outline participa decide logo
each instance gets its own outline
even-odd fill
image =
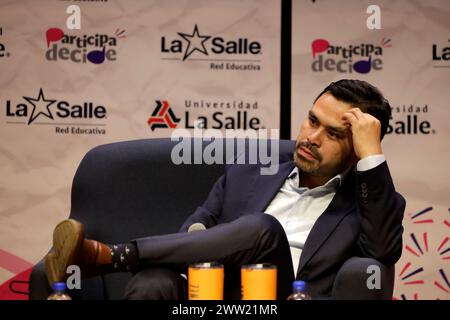
[[[117,53],[116,49],[118,39],[126,38],[125,34],[125,30],[116,29],[114,35],[100,34],[78,36],[65,34],[60,28],[51,28],[46,31],[46,38],[47,50],[45,56],[48,61],[68,60],[77,63],[85,63],[90,62],[94,64],[101,64],[107,61],[116,61],[117,57]]]
[[[367,43],[344,45],[339,45],[331,44],[327,39],[316,39],[312,41],[311,45],[313,61],[311,67],[314,72],[336,71],[340,73],[351,73],[356,72],[362,74],[367,74],[373,70],[378,71],[383,69],[383,63],[382,59],[383,53],[383,49],[391,47],[391,39],[383,38],[378,45]]]
[[[6,58],[10,56],[10,54],[6,49],[6,45],[3,43],[2,42],[0,37],[0,59],[2,58]],[[3,34],[3,29],[0,25],[0,36],[4,35]]]

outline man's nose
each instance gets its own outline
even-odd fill
[[[311,132],[310,133],[307,138],[309,142],[317,147],[320,147],[321,143],[321,139],[322,131],[320,128]]]

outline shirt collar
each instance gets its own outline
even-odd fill
[[[351,168],[350,166],[349,168],[338,174],[329,180],[323,185],[318,187],[322,187],[328,189],[336,189],[341,186],[343,181],[349,172]],[[288,176],[288,180],[289,179],[293,182],[295,186],[299,187],[299,170],[297,166],[294,167],[294,168]]]

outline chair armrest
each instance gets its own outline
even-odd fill
[[[372,258],[360,257],[352,257],[346,261],[338,272],[332,290],[332,299],[338,299],[361,300],[391,300],[392,298],[394,285],[395,265],[387,266]],[[367,283],[370,277],[369,284],[373,284],[375,281],[371,281],[376,274],[377,273],[367,268],[371,266],[376,266],[380,268],[379,277],[380,288],[369,289]]]
[[[121,299],[121,292],[117,293],[114,288],[109,290],[116,295],[110,296],[105,296],[105,291],[103,277],[92,277],[94,278],[84,279],[81,280],[81,290],[74,289],[70,290],[68,288],[67,292],[73,300],[93,300],[116,299]],[[52,292],[52,290],[48,283],[45,268],[45,259],[41,259],[33,268],[29,280],[29,300],[46,300]],[[127,274],[120,274],[121,277],[130,276]]]
[[[46,300],[51,293],[51,289],[48,283],[45,270],[45,266],[44,259],[40,260],[32,269],[29,282],[29,300]]]

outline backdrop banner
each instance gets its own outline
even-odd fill
[[[405,1],[365,1],[353,0],[339,1],[325,0],[319,1],[297,0],[293,2],[292,63],[293,67],[292,104],[292,138],[296,137],[301,123],[317,96],[330,82],[345,78],[366,80],[378,87],[389,101],[393,109],[391,123],[383,143],[383,149],[397,189],[408,200],[404,219],[403,254],[396,267],[395,299],[450,299],[450,210],[450,190],[448,165],[450,161],[450,128],[448,124],[450,93],[449,87],[450,79],[450,7],[448,1]],[[369,29],[366,21],[373,22],[374,14],[371,3],[380,7],[381,29]]]
[[[261,129],[279,129],[281,2],[276,0],[225,1],[221,0],[125,0],[91,1],[28,0],[12,1],[0,0],[0,177],[0,284],[40,260],[51,246],[52,231],[57,222],[67,217],[70,210],[71,183],[80,160],[93,146],[118,141],[145,138],[169,137],[174,129],[187,129],[191,133],[195,127],[205,129],[244,129],[254,133]]]

